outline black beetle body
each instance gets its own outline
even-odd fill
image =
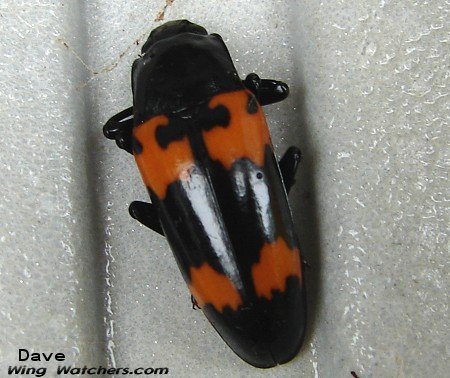
[[[166,237],[195,301],[227,344],[244,360],[257,367],[270,367],[289,361],[297,354],[303,340],[306,320],[305,301],[301,259],[286,194],[293,184],[301,152],[292,146],[278,164],[275,158],[268,129],[261,106],[283,100],[288,94],[287,84],[273,80],[262,80],[254,73],[241,82],[228,51],[221,37],[185,20],[168,22],[154,30],[142,49],[142,56],[134,62],[132,72],[133,106],[110,119],[103,129],[107,138],[116,139],[118,146],[133,153],[153,203],[133,202],[130,207],[130,214],[147,226]]]

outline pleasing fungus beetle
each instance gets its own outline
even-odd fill
[[[278,164],[275,158],[268,129],[261,106],[281,101],[288,96],[287,84],[273,80],[262,80],[254,73],[241,82],[222,38],[217,34],[208,34],[204,28],[183,19],[167,23],[152,31],[132,69],[133,107],[125,110],[110,119],[104,127],[105,137],[116,140],[119,147],[133,154],[151,198],[151,203],[133,202],[129,210],[132,217],[167,238],[182,273],[196,302],[223,339],[242,359],[257,367],[266,368],[289,361],[297,354],[303,340],[305,329],[305,294],[299,250],[287,198],[300,158],[300,151],[295,147],[289,148]]]

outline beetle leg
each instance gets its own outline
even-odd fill
[[[289,93],[289,88],[287,84],[283,82],[269,79],[260,79],[258,75],[254,73],[250,73],[243,82],[243,83],[257,98],[259,102],[262,106],[271,104],[282,101],[288,97]]]
[[[261,83],[261,79],[259,77],[256,73],[249,73],[243,81],[244,86],[252,92],[258,99],[259,101],[259,87]]]
[[[111,118],[106,123],[103,128],[103,132],[105,136],[109,139],[114,139],[119,148],[123,149],[132,154],[132,144],[131,140],[133,124],[133,108],[131,107],[122,111]]]
[[[198,305],[198,303],[196,299],[195,299],[193,295],[191,295],[192,308],[193,310],[200,309],[202,308]]]
[[[259,90],[259,101],[262,106],[271,104],[282,101],[288,97],[289,93],[289,88],[287,84],[283,82],[274,80],[266,79],[262,79]]]
[[[157,212],[156,208],[153,204],[139,201],[135,201],[130,204],[129,208],[129,212],[132,218],[136,219],[145,226],[149,228],[163,236],[165,236],[162,228],[160,222]]]
[[[288,194],[295,181],[295,176],[299,163],[301,159],[301,152],[296,146],[291,146],[285,153],[279,161],[279,165],[284,184]]]

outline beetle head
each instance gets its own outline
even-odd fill
[[[168,22],[158,27],[152,31],[149,37],[145,43],[142,48],[142,54],[144,54],[150,49],[152,45],[161,40],[172,37],[179,34],[186,33],[190,33],[202,35],[206,35],[208,34],[205,28],[202,27],[187,20],[177,20]]]

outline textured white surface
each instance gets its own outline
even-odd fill
[[[26,348],[41,352],[64,352],[68,362],[98,364],[105,363],[103,314],[102,273],[102,238],[93,209],[94,200],[91,168],[97,164],[89,157],[87,134],[88,130],[85,93],[75,87],[87,76],[76,60],[68,53],[63,41],[72,44],[74,49],[81,50],[84,42],[77,37],[83,22],[75,2],[63,6],[55,2],[31,1],[20,3],[13,0],[0,3],[0,108],[2,122],[0,140],[0,164],[2,171],[0,202],[1,225],[0,232],[1,257],[0,262],[0,376],[7,376],[6,366],[18,364],[18,348]]]
[[[290,99],[266,109],[276,150],[280,155],[290,144],[300,145],[304,156],[297,184],[289,195],[305,257],[312,267],[307,272],[309,319],[307,340],[299,356],[289,364],[263,372],[241,362],[221,340],[199,311],[192,311],[187,290],[165,240],[134,222],[126,212],[131,200],[148,198],[132,158],[102,137],[101,126],[113,114],[131,104],[130,68],[149,32],[161,22],[153,21],[164,7],[165,1],[92,2],[64,1],[3,1],[0,5],[0,109],[3,121],[0,158],[3,175],[0,197],[1,225],[0,298],[0,375],[4,375],[6,366],[17,362],[17,348],[25,347],[38,351],[62,351],[78,366],[112,363],[119,367],[168,366],[173,376],[349,376],[352,369],[362,376],[445,377],[449,368],[448,280],[448,152],[449,4],[445,1],[367,1],[359,5],[347,2],[261,1],[252,5],[236,0],[224,2],[176,0],[165,9],[165,20],[187,18],[223,35],[242,77],[251,72],[286,81],[292,89]]]

